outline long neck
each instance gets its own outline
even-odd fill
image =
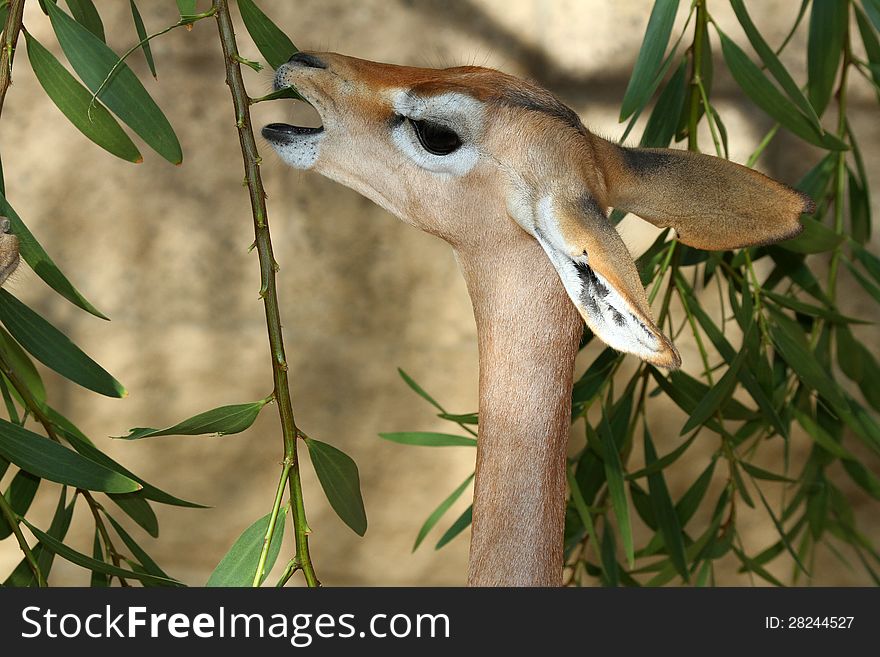
[[[479,399],[479,430],[468,585],[552,586],[561,584],[565,489],[565,458],[570,419],[570,399],[574,362],[583,322],[568,299],[555,271],[536,241],[517,229],[516,235],[495,250],[457,251],[473,304],[478,335],[480,366]]]

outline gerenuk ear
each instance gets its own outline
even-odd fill
[[[702,249],[721,250],[766,244],[792,238],[803,230],[798,218],[803,213],[811,213],[816,209],[813,201],[806,195],[751,169],[720,158],[681,150],[625,148],[595,137],[592,145],[605,181],[608,205],[630,212],[660,227],[673,227],[682,243]]]
[[[535,236],[554,265],[569,296],[588,325],[599,338],[617,350],[633,354],[657,366],[673,369],[680,367],[681,359],[675,348],[654,323],[648,301],[633,260],[621,238],[607,219],[605,213],[592,197],[585,195],[576,201],[546,197],[538,203]]]

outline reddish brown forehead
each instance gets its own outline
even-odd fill
[[[531,82],[488,68],[473,66],[466,66],[438,69],[394,65],[353,58],[333,53],[317,55],[345,69],[353,80],[379,90],[400,88],[409,90],[418,95],[428,97],[444,93],[454,92],[469,95],[480,101],[521,108],[546,114],[581,132],[586,131],[576,113],[569,108],[547,90]]]

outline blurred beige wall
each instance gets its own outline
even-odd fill
[[[228,437],[172,437],[129,443],[108,440],[134,426],[166,426],[210,407],[262,398],[272,390],[256,255],[247,251],[254,234],[214,20],[152,41],[160,79],[153,82],[139,53],[129,61],[174,125],[184,149],[184,165],[174,168],[144,146],[145,163],[136,166],[121,162],[87,142],[45,97],[20,50],[0,129],[0,145],[9,200],[66,274],[113,322],[101,322],[65,302],[24,266],[9,288],[55,324],[127,386],[129,398],[112,401],[78,388],[43,369],[51,401],[107,451],[151,483],[213,508],[193,511],[156,505],[162,533],[158,542],[133,529],[168,572],[191,584],[202,584],[240,531],[270,508],[282,453],[275,407],[267,407],[250,432]],[[362,540],[347,529],[329,508],[307,461],[303,468],[312,550],[319,577],[328,585],[463,584],[467,552],[466,534],[436,553],[437,530],[416,554],[409,552],[424,517],[473,469],[473,450],[402,447],[378,439],[379,431],[451,430],[400,381],[395,368],[402,366],[454,413],[476,410],[477,353],[470,304],[449,247],[405,225],[355,193],[318,176],[286,169],[266,147],[263,171],[279,274],[279,289],[297,420],[306,433],[345,449],[359,464],[370,529]],[[649,0],[455,0],[261,0],[260,5],[304,49],[335,50],[364,58],[412,65],[484,64],[539,80],[576,109],[592,129],[610,138],[622,134],[615,118],[652,4]],[[732,137],[732,159],[742,162],[771,123],[742,98],[721,66],[717,66],[714,96]],[[880,138],[876,99],[855,75],[851,100],[854,121],[876,189]],[[816,153],[782,134],[758,166],[792,183],[816,160]],[[796,2],[771,0],[749,3],[754,19],[772,44],[780,42],[796,11]],[[121,53],[136,41],[127,2],[97,0],[112,46]],[[775,540],[765,513],[743,513],[741,520],[747,549],[755,551]],[[715,442],[707,436],[705,445],[677,469],[671,485],[676,496],[703,466]],[[817,584],[864,584],[863,575],[841,568],[825,551]],[[176,21],[174,2],[139,2],[150,33]],[[35,1],[26,9],[26,27],[57,55],[59,48]],[[621,231],[636,253],[655,235],[646,223],[629,219]],[[255,106],[254,123],[290,120],[293,111],[287,102]],[[58,559],[52,575],[58,584],[87,584],[89,573]],[[80,550],[91,551],[91,522],[80,504],[71,536]],[[843,295],[844,311],[878,320],[878,310],[862,295]],[[712,2],[713,15],[741,44],[744,40],[726,2]],[[676,445],[681,416],[669,409],[669,431],[657,436],[661,453]],[[20,559],[13,540],[0,543],[0,576]],[[788,49],[785,60],[803,72],[804,29]],[[55,499],[44,490],[36,502],[38,524],[47,525]],[[878,539],[864,496],[852,491],[865,530]],[[271,74],[245,74],[254,96],[269,90]],[[260,58],[242,28],[239,43],[244,57]],[[871,327],[859,334],[876,349],[878,332]],[[729,567],[722,582],[749,584]],[[467,504],[462,500],[440,524],[445,528]],[[682,340],[684,361],[696,362],[696,352]],[[773,572],[786,578],[790,568],[782,559]]]

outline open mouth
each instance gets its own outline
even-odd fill
[[[268,140],[279,142],[286,142],[299,136],[316,135],[321,133],[325,130],[323,126],[315,127],[308,127],[296,126],[283,123],[273,123],[265,126],[261,132],[262,136]]]

